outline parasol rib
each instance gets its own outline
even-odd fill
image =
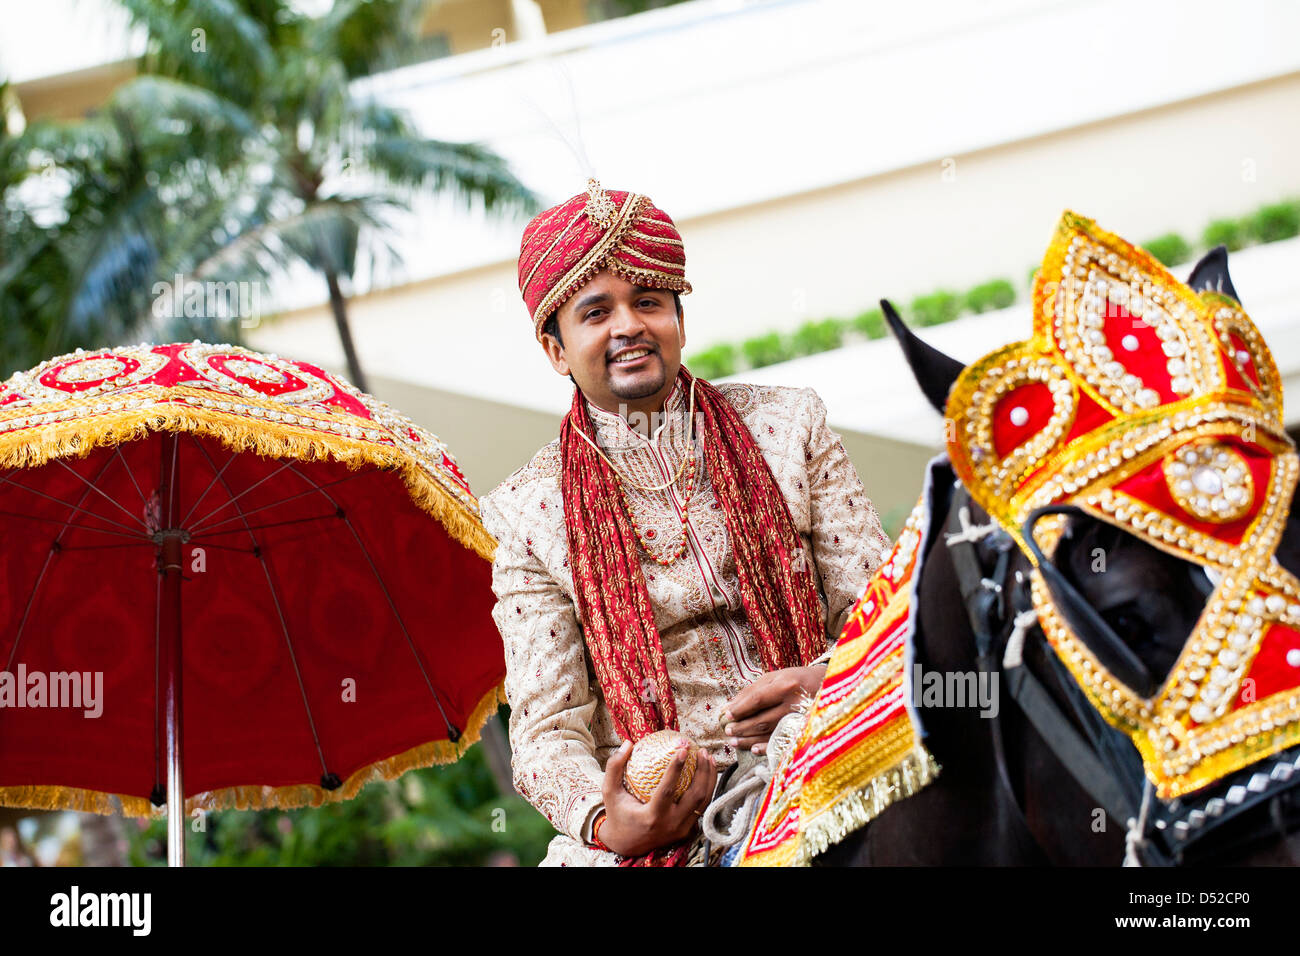
[[[196,529],[213,515],[235,503],[237,500],[280,473],[290,467],[287,463],[260,479],[236,495],[223,479],[223,485],[232,497],[206,514],[196,522]],[[205,455],[211,464],[211,459],[207,456],[205,450]],[[213,470],[216,471],[215,464],[212,464]],[[223,519],[222,523],[227,520],[235,519]]]
[[[449,738],[453,743],[460,737],[460,731],[447,717],[439,695],[433,685],[428,673],[402,618],[382,578],[358,532],[352,524],[345,511],[320,485],[316,489],[336,508],[336,512],[350,530],[378,583],[411,651],[419,669],[449,732]],[[314,484],[309,477],[291,466],[292,470],[310,484]]]
[[[239,452],[232,452],[230,457],[220,470],[215,472],[213,477],[200,495],[194,500],[185,516],[180,522],[181,526],[185,526],[188,522],[194,511],[212,488],[221,478],[225,471],[239,456]]]
[[[52,460],[84,483],[92,490],[108,501],[137,523],[143,528],[147,526],[144,521],[115,499],[82,475],[74,468],[69,465],[61,458],[55,458]]]
[[[58,550],[62,552],[75,552],[95,550],[101,550],[132,547],[154,547],[153,541],[143,540],[141,541],[112,544],[91,545],[77,546],[61,546]]]
[[[5,477],[0,477],[0,481],[31,493],[60,505],[71,507],[76,511],[94,518],[104,521],[113,526],[120,528],[134,536],[139,532],[130,526],[114,520],[104,515],[76,506],[70,506],[67,502]],[[141,529],[147,530],[146,526],[141,522]]]
[[[160,659],[162,588],[163,576],[160,572],[156,577],[155,621],[155,662],[154,727],[155,761],[154,783],[150,799],[157,806],[163,803],[165,795],[161,780],[162,774],[161,762],[164,743],[161,736],[159,719],[160,671]]]
[[[116,458],[120,460],[127,475],[138,494],[142,504],[148,504],[147,499],[135,478],[133,473],[121,452],[121,446],[114,444],[113,449]],[[96,476],[97,481],[99,476]]]
[[[66,529],[71,528],[131,539],[133,542],[145,544],[153,543],[138,533],[130,533],[101,528],[97,528],[64,520],[0,510],[0,516],[10,517],[27,520],[58,525]],[[75,550],[70,547],[64,550]]]
[[[205,539],[199,543],[205,548],[213,548],[242,554],[253,555],[257,553],[254,549],[248,549],[216,543]]]
[[[324,755],[300,671],[279,598],[262,547],[248,526],[244,514],[224,477],[219,474],[220,480],[227,493],[232,495],[229,503],[233,503],[245,525],[254,548],[253,552],[264,572],[294,670],[309,727],[322,769],[322,781],[331,776]],[[211,467],[216,471],[216,466],[201,443],[192,433],[191,438]]]
[[[246,525],[242,528],[234,528],[217,531],[204,530],[196,533],[204,535],[203,541],[209,540],[206,536],[229,534],[249,530],[258,530],[336,518],[337,512],[327,514],[313,515],[256,525]]]
[[[69,527],[87,527],[74,525],[70,521],[60,522],[64,526],[52,543],[37,579],[32,588],[11,648],[6,670],[12,670],[13,664],[31,609],[54,554],[60,550],[63,535]],[[84,490],[76,505],[69,505],[65,502],[59,502],[55,499],[57,503],[80,510],[80,505],[88,495],[89,490]],[[94,480],[98,481],[103,475],[112,459],[110,457],[100,466]],[[2,479],[9,483],[29,491],[35,490],[10,480],[7,475]]]
[[[29,596],[11,648],[6,670],[12,672],[14,659],[28,618],[41,584],[44,579],[49,566],[58,548],[52,547],[48,553]]]
[[[238,520],[242,517],[247,517],[269,508],[276,507],[305,496],[309,495],[322,488],[332,487],[367,476],[372,473],[362,471],[328,482],[323,485],[314,485],[306,490],[241,512],[240,515],[221,519],[205,527],[195,527],[193,534],[206,533],[228,533],[226,532],[213,532],[210,530],[228,522]],[[320,517],[335,517],[333,513]],[[242,529],[235,528],[230,530],[237,531]]]

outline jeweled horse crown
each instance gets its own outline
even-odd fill
[[[1283,426],[1281,386],[1277,368],[1258,331],[1234,298],[1219,291],[1194,292],[1144,252],[1075,213],[1064,213],[1033,285],[1033,337],[998,350],[966,368],[952,388],[947,405],[949,453],[955,470],[972,495],[1029,553],[1022,526],[1035,507],[1066,502],[1220,576],[1173,669],[1152,697],[1143,696],[1110,673],[1057,608],[1040,571],[1033,571],[1032,594],[1047,639],[1106,720],[1131,736],[1162,799],[1190,792],[1300,741],[1300,583],[1274,560],[1297,479],[1298,455]],[[1050,517],[1039,524],[1035,538],[1049,555],[1064,524]]]

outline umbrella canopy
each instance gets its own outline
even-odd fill
[[[444,443],[391,408],[316,366],[231,346],[191,343],[80,352],[55,358],[0,385],[0,802],[4,805],[150,815],[167,793],[169,729],[183,766],[185,814],[195,809],[297,807],[352,797],[367,781],[459,757],[503,700],[504,654],[491,613],[490,559],[496,544],[479,523],[477,502]]]

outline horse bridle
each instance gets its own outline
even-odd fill
[[[1034,612],[1027,577],[1020,571],[1009,581],[1011,561],[1017,550],[1012,537],[994,522],[974,529],[969,525],[969,493],[955,481],[945,536],[975,639],[977,665],[983,673],[998,674],[1016,704],[1060,762],[1103,810],[1126,826],[1126,864],[1161,866],[1182,865],[1192,848],[1204,849],[1206,837],[1245,813],[1272,800],[1272,824],[1287,833],[1280,796],[1300,785],[1300,747],[1295,747],[1239,771],[1203,791],[1171,802],[1156,799],[1139,755],[1129,738],[1103,720],[1045,639]],[[1116,674],[1140,682],[1146,667],[1055,565],[1044,556],[1031,533],[1039,518],[1054,514],[1084,514],[1071,504],[1038,507],[1026,519],[1023,536],[1061,613],[1084,642]],[[1022,640],[1040,640],[1053,677],[1069,705],[1071,720],[1025,662],[1018,643]],[[999,707],[990,718],[997,774],[1027,834],[1033,835],[1008,772]],[[997,558],[987,574],[976,547],[982,537]],[[1015,653],[1006,653],[1009,644],[1015,645]]]

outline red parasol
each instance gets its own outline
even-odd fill
[[[490,560],[495,544],[479,522],[477,503],[445,444],[385,404],[315,366],[231,346],[192,343],[79,352],[53,359],[0,385],[0,796],[3,805],[147,816],[166,798],[171,808],[169,830],[172,863],[183,861],[183,819],[197,809],[296,807],[350,798],[367,782],[461,756],[503,699],[504,656],[491,611]]]

